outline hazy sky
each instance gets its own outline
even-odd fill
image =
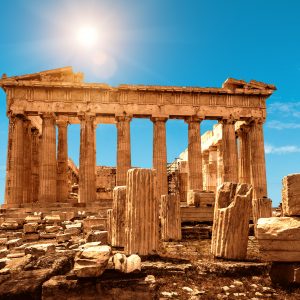
[[[269,195],[277,206],[281,197],[281,178],[287,174],[300,172],[300,46],[300,1],[259,0],[245,1],[241,0],[213,1],[165,1],[116,1],[36,0],[0,1],[0,74],[5,73],[9,76],[25,74],[66,66],[73,66],[74,70],[85,72],[85,81],[96,82],[105,82],[112,85],[117,85],[121,83],[220,87],[227,77],[248,80],[254,79],[277,85],[278,90],[268,100],[268,115],[265,127],[265,144]],[[152,163],[152,123],[148,120],[133,120],[131,126],[132,150],[132,162],[134,166],[150,167]],[[108,165],[116,165],[116,130],[114,125],[99,125],[97,131],[97,164]],[[187,145],[187,126],[181,121],[167,121],[167,132],[168,161],[172,161]],[[5,93],[0,90],[0,202],[3,202],[5,178],[8,121],[5,114]],[[77,35],[81,28],[86,26],[96,28],[98,39],[96,46],[88,48],[77,40]],[[79,148],[79,126],[73,124],[69,129],[69,154],[78,164]],[[211,128],[212,122],[204,121],[201,127],[202,133]]]

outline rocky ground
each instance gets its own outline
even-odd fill
[[[261,262],[256,241],[253,237],[249,237],[247,262],[233,262],[214,259],[210,253],[210,225],[193,226],[183,229],[184,239],[179,242],[163,242],[157,256],[143,257],[141,262],[137,256],[126,257],[121,249],[110,248],[102,245],[107,244],[107,233],[104,229],[101,218],[86,218],[70,221],[63,221],[57,216],[32,216],[27,218],[22,222],[3,222],[0,227],[0,299],[41,299],[48,300],[56,299],[174,299],[300,299],[300,288],[294,287],[286,288],[272,285],[268,275],[270,264]]]

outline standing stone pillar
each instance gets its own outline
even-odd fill
[[[32,162],[31,151],[32,135],[31,128],[31,124],[30,120],[25,120],[24,123],[24,149],[23,153],[24,157],[24,180],[23,199],[23,203],[31,203],[32,201],[32,191],[31,189],[32,185],[31,168]]]
[[[239,164],[239,183],[246,183],[250,184],[251,182],[251,171],[250,150],[250,139],[249,132],[250,128],[248,126],[244,125],[243,126],[239,128],[237,132],[239,141],[239,160],[238,158]]]
[[[151,119],[153,123],[153,167],[156,171],[157,181],[157,195],[159,199],[161,195],[168,195],[168,190],[167,167],[167,160],[166,137],[166,128],[165,124],[168,118],[154,117]]]
[[[149,169],[130,169],[127,174],[126,189],[126,200],[125,233],[125,254],[134,254],[145,255],[154,254],[158,250],[159,236],[159,226],[158,209],[159,207],[156,190],[156,176],[154,171]]]
[[[56,128],[55,115],[48,113],[42,115],[42,137],[41,142],[40,165],[40,172],[39,195],[39,201],[45,204],[49,204],[53,203],[57,201],[56,194],[57,167],[56,158]]]
[[[222,127],[222,135],[223,153],[224,175],[224,182],[232,182],[237,183],[238,181],[238,161],[237,148],[235,132],[235,121],[231,119],[223,119],[222,121],[221,119]]]
[[[67,132],[68,122],[65,120],[59,119],[58,121],[57,119],[58,132],[58,136],[57,159],[57,201],[60,202],[67,202],[69,186],[68,185],[68,149]]]
[[[263,119],[255,119],[251,124],[250,134],[251,146],[251,182],[253,186],[253,198],[256,199],[267,197],[267,186],[266,173],[265,156],[264,147],[263,124]]]
[[[39,162],[40,136],[39,132],[37,128],[33,127],[31,130],[32,134],[31,141],[31,184],[32,182],[31,188],[32,202],[36,202],[38,201],[39,187]]]
[[[8,200],[7,204],[10,205],[17,206],[23,203],[23,198],[24,176],[24,157],[23,153],[24,149],[24,116],[20,115],[15,116],[11,117],[12,127],[12,134],[11,155],[10,178],[10,190],[8,190]]]
[[[122,186],[126,184],[126,176],[127,172],[131,167],[131,154],[130,131],[130,125],[131,117],[125,116],[116,116],[117,126],[117,165],[116,182],[117,186]]]
[[[208,190],[211,191],[215,192],[216,191],[217,179],[217,147],[215,146],[211,146],[209,149],[209,169],[208,186]]]
[[[79,201],[82,203],[93,203],[96,199],[96,164],[95,141],[95,125],[94,123],[95,117],[90,115],[79,116],[81,121],[80,142],[80,156],[79,179]]]
[[[203,189],[207,191],[209,191],[209,151],[207,150],[202,152],[202,164],[203,182]]]
[[[216,181],[217,185],[217,189],[223,182],[224,184],[224,173],[223,156],[223,150],[222,141],[220,141],[217,145],[217,179]]]
[[[13,133],[13,123],[12,118],[13,117],[9,116],[8,135],[7,155],[6,168],[6,173],[5,190],[5,194],[4,203],[6,204],[10,203],[11,189],[11,163],[12,165],[11,158],[12,151]]]
[[[189,190],[203,190],[202,164],[201,144],[201,140],[200,127],[201,119],[192,117],[187,120],[188,126],[188,164],[189,168],[188,187]]]
[[[125,223],[126,201],[126,186],[116,186],[113,190],[113,206],[111,220],[111,226],[110,230],[111,230],[110,234],[111,240],[111,245],[115,247],[124,247],[125,241]]]

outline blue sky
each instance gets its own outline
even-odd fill
[[[0,74],[18,75],[71,65],[75,71],[85,72],[85,81],[96,82],[105,82],[112,85],[117,85],[121,83],[220,87],[226,78],[231,77],[247,80],[253,79],[275,84],[278,89],[268,100],[268,117],[265,127],[265,135],[268,187],[269,195],[277,206],[281,197],[281,178],[287,174],[300,172],[300,35],[300,1],[259,0],[247,1],[238,0],[216,1],[164,1],[94,1],[58,0],[44,1],[32,0],[20,1],[0,1]],[[152,162],[152,123],[148,120],[134,120],[131,125],[132,149],[132,163],[136,166],[150,167]],[[97,164],[108,165],[116,165],[116,130],[114,125],[99,125],[97,131]],[[172,161],[187,145],[187,126],[181,121],[167,121],[167,132],[168,161]],[[3,202],[5,178],[7,135],[7,119],[5,113],[5,93],[0,90],[0,203]],[[97,28],[99,38],[96,46],[88,49],[75,38],[81,27],[89,25]],[[69,155],[78,163],[79,141],[79,125],[71,125],[69,129]],[[212,122],[205,121],[201,128],[202,132],[211,128]]]

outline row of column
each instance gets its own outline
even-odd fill
[[[39,201],[43,203],[66,202],[68,195],[68,177],[67,173],[68,167],[67,120],[62,118],[56,119],[54,114],[42,114],[42,133],[40,139],[38,130],[30,125],[30,121],[22,115],[18,115],[10,117],[7,168],[6,203],[17,204],[34,202]],[[234,120],[222,120],[223,131],[222,148],[218,147],[214,154],[210,153],[204,159],[207,163],[208,174],[212,174],[217,168],[218,177],[208,176],[203,178],[202,169],[201,136],[200,127],[201,119],[194,117],[190,117],[185,120],[188,124],[188,165],[189,169],[188,184],[188,190],[203,190],[203,179],[206,183],[206,186],[213,186],[221,183],[219,177],[223,181],[252,183],[254,187],[254,197],[260,198],[267,195],[262,121],[254,119],[248,128],[244,127],[239,130],[239,139],[240,153],[238,157]],[[80,139],[79,197],[81,203],[92,202],[96,200],[96,151],[95,116],[86,114],[79,116],[81,122]],[[153,127],[153,167],[156,171],[157,177],[157,192],[158,196],[168,193],[167,169],[166,132],[165,124],[168,118],[160,117],[152,117]],[[131,165],[130,134],[130,116],[117,116],[117,186],[126,185],[126,174]],[[56,124],[58,128],[58,146],[56,150]],[[215,166],[212,162],[216,160],[213,155],[217,155],[218,162]]]

